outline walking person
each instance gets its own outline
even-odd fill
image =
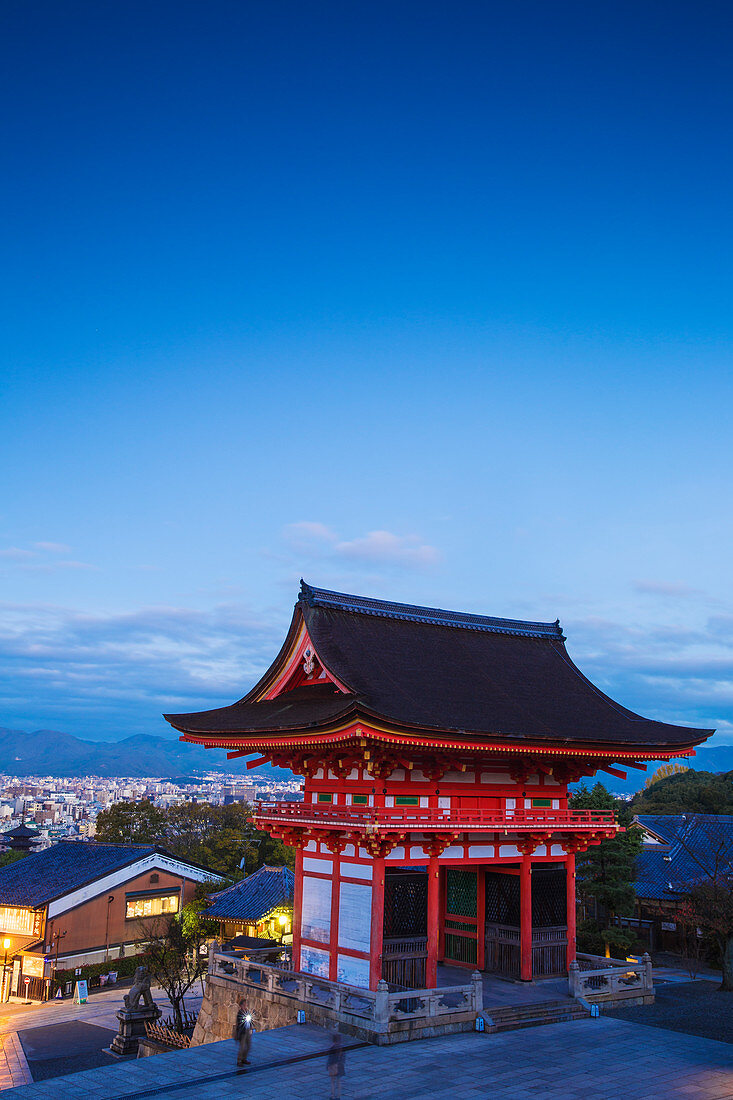
[[[331,1100],[338,1100],[341,1096],[341,1079],[345,1073],[345,1054],[340,1033],[337,1032],[333,1034],[332,1045],[328,1051],[327,1062],[327,1068],[331,1081]]]
[[[242,998],[239,1003],[234,1032],[234,1037],[238,1044],[237,1066],[248,1065],[252,1039],[252,1018],[247,1009],[245,998]]]

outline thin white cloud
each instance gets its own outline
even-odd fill
[[[639,580],[634,583],[633,587],[635,591],[644,594],[656,595],[666,597],[685,598],[700,595],[700,591],[689,586],[681,582],[669,582],[649,580]]]
[[[100,567],[93,564],[74,560],[68,560],[64,561],[44,562],[26,562],[20,563],[20,568],[26,571],[38,573],[51,574],[61,570],[92,571],[100,571]]]
[[[351,539],[345,539],[324,524],[316,521],[301,521],[287,525],[283,531],[283,538],[289,549],[302,556],[335,559],[356,564],[379,565],[406,568],[428,568],[438,563],[441,557],[440,552],[415,534],[401,535],[385,530],[375,530]]]
[[[335,553],[340,556],[361,562],[387,564],[424,568],[435,565],[440,559],[439,551],[434,547],[425,543],[416,535],[399,536],[391,532],[383,530],[370,531],[366,536],[349,541],[339,542],[335,548]]]
[[[25,562],[39,556],[33,551],[16,547],[9,547],[4,549],[0,549],[0,558],[12,561]]]
[[[301,521],[287,525],[283,530],[283,537],[288,546],[298,553],[305,553],[310,554],[320,552],[338,542],[338,537],[332,530],[322,523],[313,521]]]
[[[33,544],[36,549],[51,553],[66,554],[71,553],[71,547],[65,544],[47,541],[41,541]]]
[[[164,734],[169,731],[160,714],[165,711],[183,712],[225,705],[244,695],[266,668],[281,645],[286,623],[269,624],[237,604],[223,604],[206,613],[178,607],[152,607],[128,614],[107,615],[83,613],[47,605],[4,605],[0,605],[0,726],[52,726],[83,735],[102,733],[114,737],[142,731]]]

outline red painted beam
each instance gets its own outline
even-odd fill
[[[617,777],[624,780],[628,777],[626,772],[608,765],[601,765],[599,769],[604,771]]]

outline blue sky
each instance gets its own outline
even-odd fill
[[[0,39],[3,115],[0,462],[0,726],[55,728],[97,739],[168,732],[159,712],[220,705],[241,696],[278,650],[302,575],[317,586],[515,617],[562,619],[575,660],[604,690],[651,717],[719,728],[720,742],[733,742],[733,598],[731,592],[731,255],[731,10],[725,3],[375,3],[31,3],[4,4]]]

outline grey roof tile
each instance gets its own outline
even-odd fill
[[[246,878],[211,897],[212,906],[203,912],[208,917],[236,920],[255,923],[262,919],[276,907],[292,907],[294,895],[294,874],[288,867],[271,867],[266,865]]]

